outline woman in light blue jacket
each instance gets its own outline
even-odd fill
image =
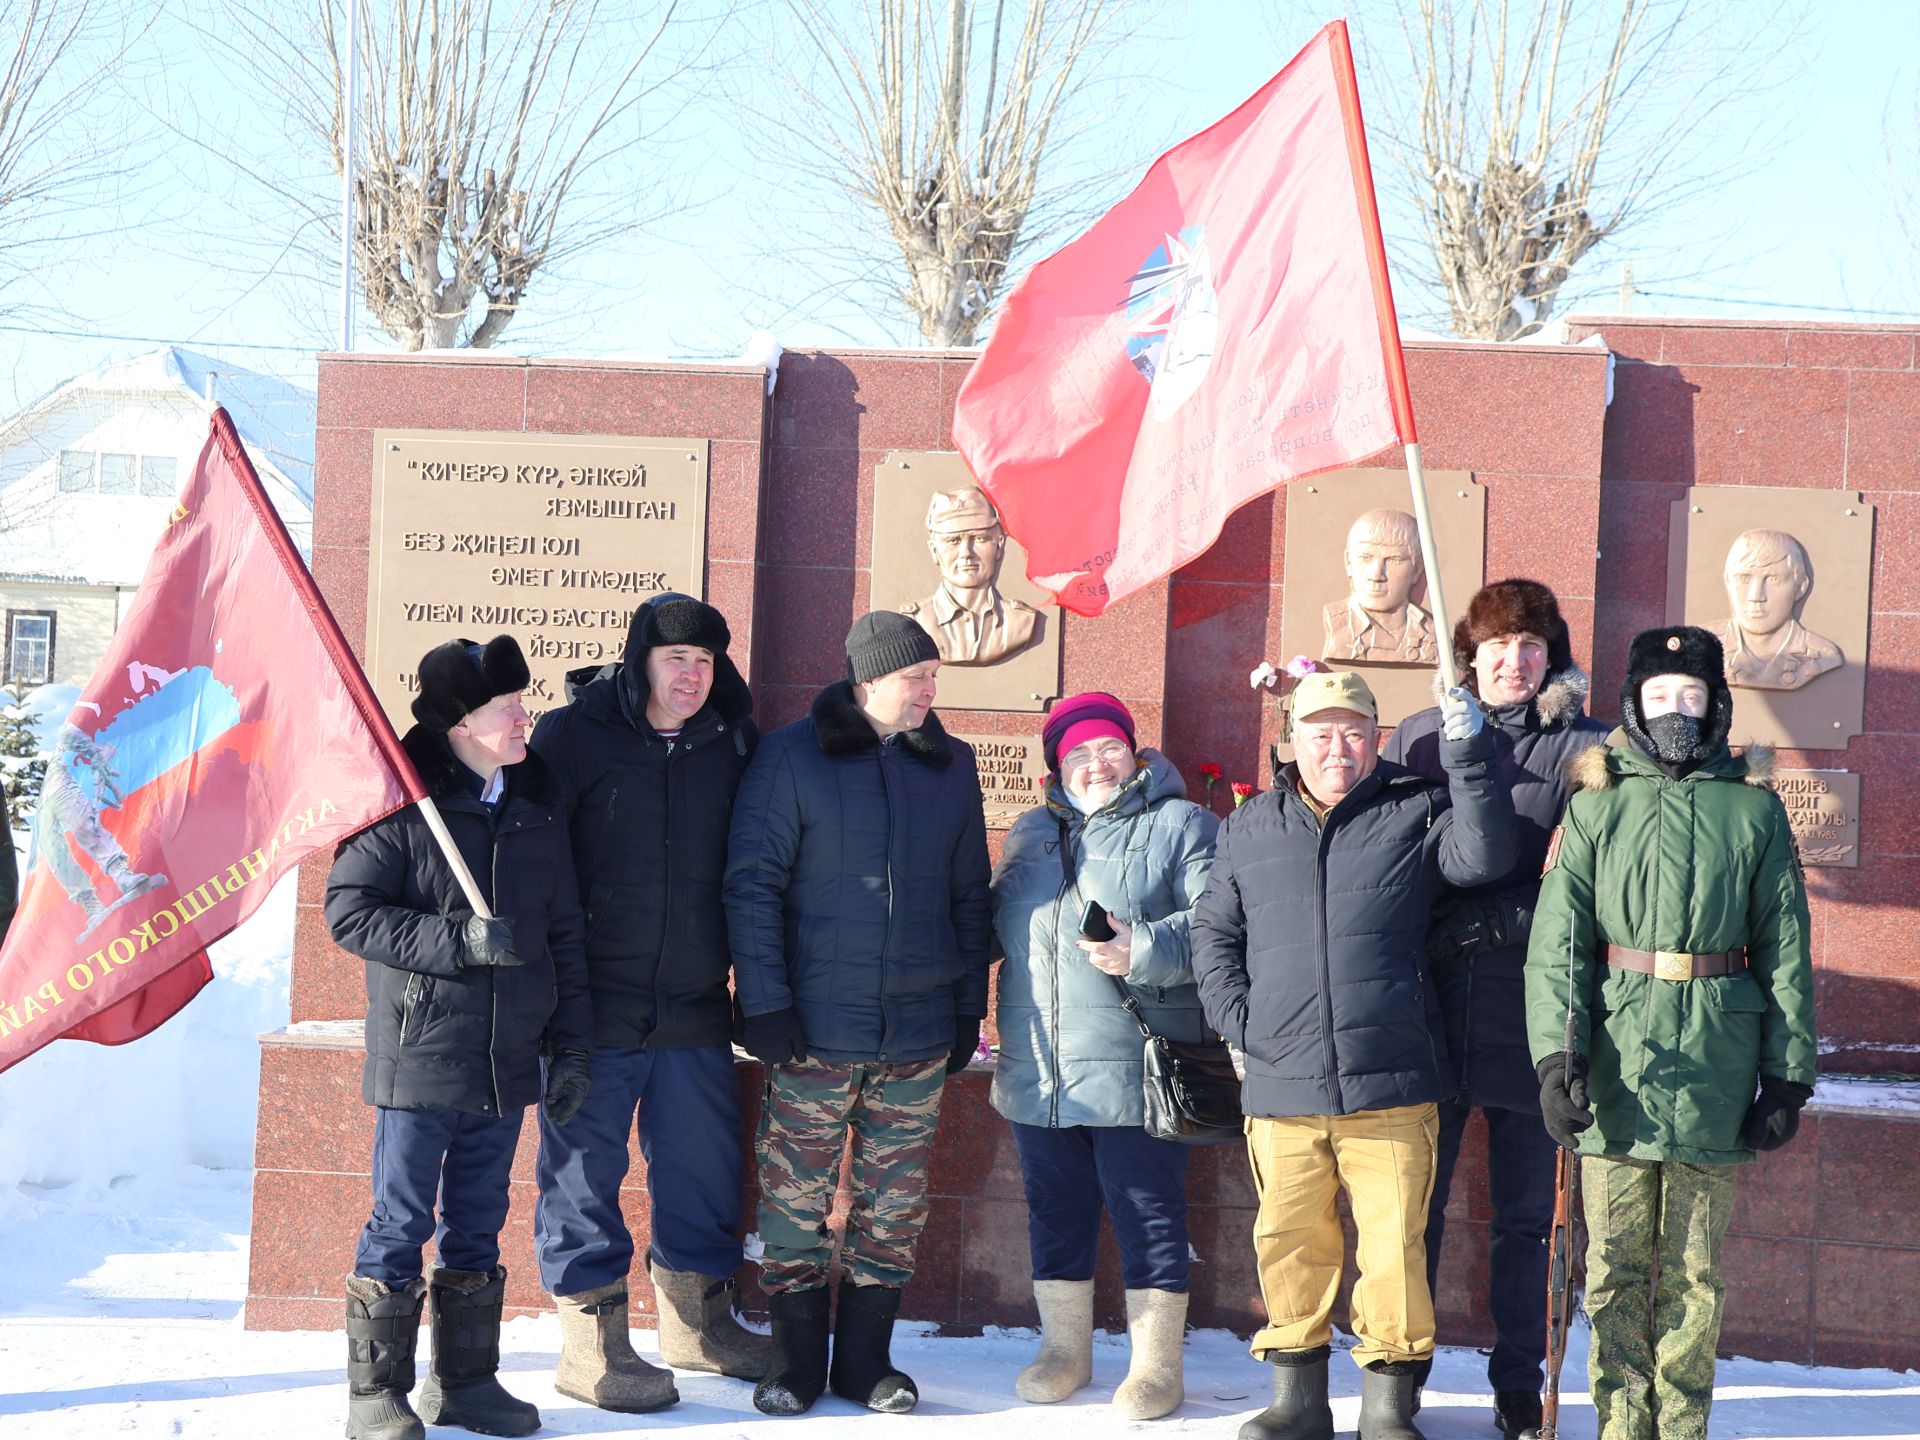
[[[1142,1082],[1144,1038],[1121,1001],[1130,989],[1155,1033],[1193,1043],[1206,1029],[1189,965],[1188,918],[1208,879],[1217,824],[1213,814],[1187,801],[1179,772],[1155,749],[1137,750],[1132,716],[1114,696],[1090,692],[1061,701],[1044,722],[1043,750],[1049,774],[1046,803],[1014,824],[993,881],[994,924],[1003,956],[996,1014],[1000,1045],[991,1103],[1013,1124],[1029,1209],[1034,1288],[1042,1324],[1041,1353],[1016,1381],[1020,1398],[1039,1404],[1062,1400],[1090,1382],[1094,1256],[1103,1202],[1113,1222],[1125,1283],[1132,1362],[1113,1404],[1130,1420],[1169,1414],[1183,1399],[1182,1342],[1187,1301],[1186,1146],[1149,1137],[1143,1127]],[[1110,917],[1111,940],[1084,938],[1082,920],[1090,900]]]

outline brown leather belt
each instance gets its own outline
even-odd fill
[[[1744,949],[1708,954],[1690,954],[1686,952],[1648,952],[1607,944],[1604,950],[1607,965],[1654,976],[1659,979],[1674,981],[1733,974],[1747,969],[1747,957]]]

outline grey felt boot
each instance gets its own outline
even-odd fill
[[[1091,1340],[1094,1281],[1037,1280],[1032,1283],[1041,1323],[1041,1346],[1036,1359],[1022,1370],[1016,1380],[1016,1393],[1024,1402],[1045,1404],[1062,1401],[1090,1383],[1092,1372]]]
[[[616,1413],[646,1413],[675,1404],[679,1398],[671,1371],[647,1363],[633,1351],[628,1330],[628,1292],[623,1281],[570,1296],[555,1296],[562,1328],[562,1354],[555,1376],[555,1389],[564,1395]]]

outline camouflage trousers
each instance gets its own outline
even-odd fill
[[[771,1067],[757,1139],[760,1191],[758,1228],[764,1245],[761,1285],[771,1293],[826,1285],[834,1241],[828,1223],[845,1156],[849,1156],[851,1201],[839,1250],[844,1276],[857,1285],[904,1286],[913,1274],[916,1244],[928,1218],[927,1168],[944,1088],[946,1056],[911,1064],[839,1064],[813,1059]]]
[[[1706,1440],[1724,1293],[1720,1267],[1722,1245],[1734,1203],[1736,1167],[1587,1156],[1583,1157],[1581,1175],[1588,1240],[1585,1306],[1593,1329],[1588,1374],[1602,1440]]]

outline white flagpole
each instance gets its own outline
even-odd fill
[[[1404,447],[1413,505],[1419,536],[1426,581],[1426,592],[1435,627],[1435,636],[1441,670],[1447,689],[1458,688],[1459,680],[1452,640],[1452,624],[1445,598],[1419,445],[1416,441]]]
[[[359,0],[347,0],[347,37],[343,94],[341,236],[341,283],[339,329],[339,350],[347,353],[353,349],[353,195],[356,144],[355,125],[358,81],[357,50]]]
[[[493,918],[492,912],[482,895],[470,870],[454,842],[437,807],[431,798],[423,796],[416,804],[449,864],[474,914],[484,919]]]

